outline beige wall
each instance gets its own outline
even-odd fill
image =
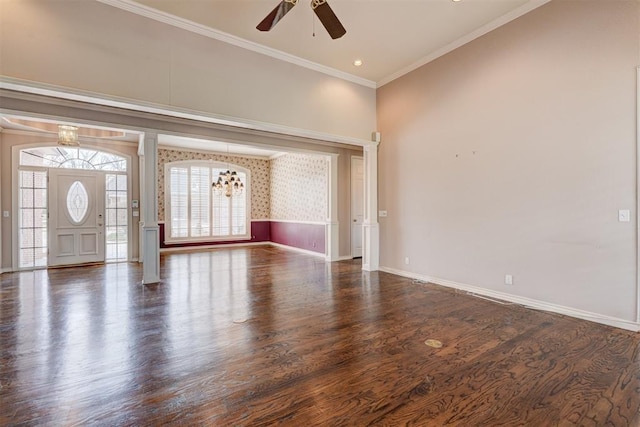
[[[368,88],[167,25],[94,1],[21,0],[17,1],[0,1],[0,75],[166,106],[263,122],[367,140],[376,127],[375,90]]]
[[[43,146],[57,144],[57,138],[28,133],[15,133],[6,129],[0,135],[0,168],[1,178],[0,199],[1,209],[11,212],[11,218],[2,218],[2,257],[0,269],[12,269],[12,241],[13,237],[12,226],[17,209],[12,202],[12,189],[14,185],[12,171],[12,155],[13,147]],[[112,142],[106,143],[93,139],[83,139],[81,142],[83,147],[101,149],[112,152],[116,152],[130,157],[131,170],[129,174],[131,181],[131,189],[130,200],[140,200],[139,187],[139,179],[137,151],[137,144]],[[131,259],[138,259],[138,218],[130,216],[129,218],[132,235],[131,247]]]
[[[378,123],[383,136],[379,159],[379,181],[380,209],[388,210],[388,217],[381,219],[381,265],[388,267],[539,300],[627,320],[636,318],[636,66],[640,65],[640,4],[635,1],[554,1],[379,89],[378,94]],[[618,209],[631,209],[631,222],[618,222]],[[514,286],[505,285],[505,274],[513,274]],[[410,265],[405,265],[404,257],[410,257]]]

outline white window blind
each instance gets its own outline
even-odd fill
[[[169,228],[168,236],[170,240],[204,240],[208,239],[219,240],[226,238],[237,238],[248,237],[249,223],[247,204],[250,189],[248,172],[232,165],[198,162],[178,162],[178,164],[167,164],[167,174],[168,208],[165,214]],[[230,198],[223,194],[216,194],[212,187],[212,183],[217,180],[220,173],[229,169],[236,170],[239,177],[245,185],[244,191],[240,194],[233,194]]]

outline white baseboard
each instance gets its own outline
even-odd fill
[[[569,316],[636,332],[640,331],[640,323],[635,322],[564,306],[524,297],[452,281],[380,266],[380,271],[435,284],[464,291],[481,296],[497,299],[521,305],[527,308],[546,311]]]
[[[246,246],[253,246],[268,245],[313,256],[325,258],[325,254],[277,243],[266,241],[264,242],[257,242],[235,243],[213,245],[199,246],[176,247],[162,248],[160,249],[160,253],[165,253],[189,251],[208,250],[219,248],[239,247]],[[351,260],[353,256],[342,256],[335,261]]]
[[[243,243],[231,243],[214,245],[192,246],[171,247],[159,249],[160,253],[164,253],[188,251],[209,250],[219,248],[227,248],[234,247],[251,246],[268,245],[272,242],[247,242]]]
[[[275,247],[281,248],[283,249],[290,250],[302,253],[309,255],[314,256],[325,258],[326,254],[303,249],[290,246],[273,242],[265,242]]]

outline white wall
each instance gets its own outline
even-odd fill
[[[166,106],[188,109],[207,114],[215,114],[368,140],[376,126],[375,107],[375,90],[351,83],[145,18],[95,1],[20,0],[16,1],[0,1],[0,75]]]
[[[640,65],[640,4],[635,1],[554,1],[379,89],[378,94],[378,123],[383,136],[379,158],[380,209],[388,210],[388,217],[381,219],[381,265],[388,267],[631,321],[636,317],[636,66]],[[618,222],[618,209],[631,209],[631,223]],[[513,274],[514,286],[504,285],[505,274]],[[404,257],[410,257],[410,264],[405,266]]]

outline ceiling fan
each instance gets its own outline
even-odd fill
[[[347,32],[338,19],[326,0],[311,0],[311,7],[333,40],[341,37]],[[297,4],[298,0],[282,0],[264,19],[256,28],[261,31],[269,31]]]

